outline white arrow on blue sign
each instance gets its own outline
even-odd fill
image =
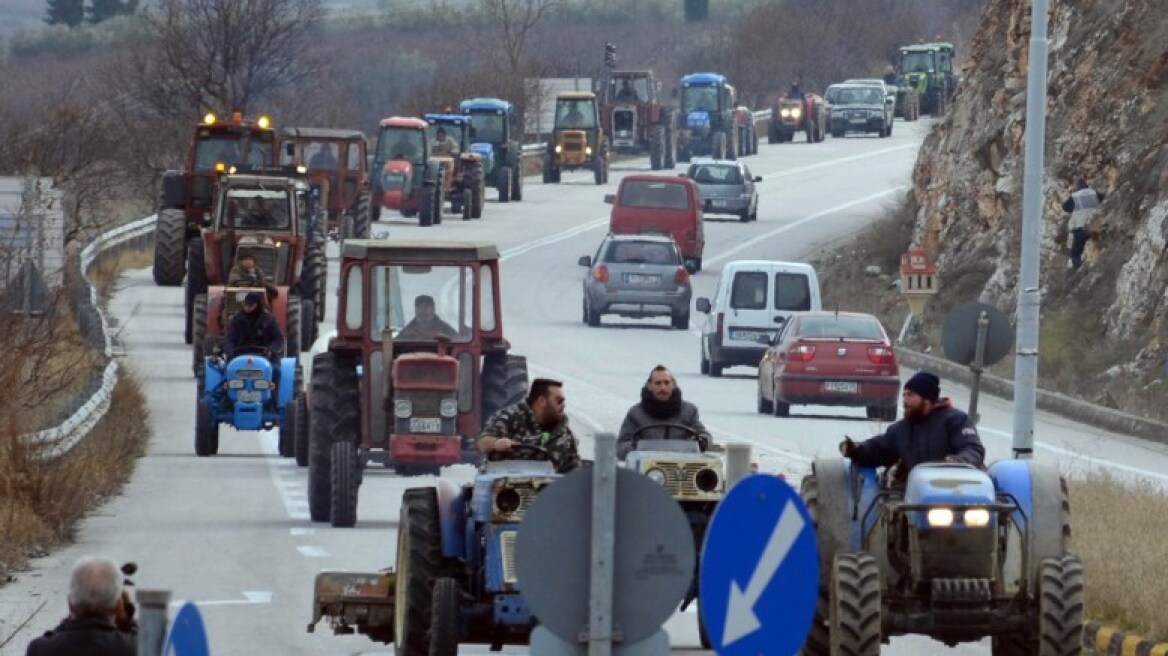
[[[813,619],[819,584],[819,559],[814,527],[805,505],[788,483],[776,476],[754,475],[742,479],[717,506],[706,534],[699,574],[701,611],[713,645],[719,656],[792,656],[802,648]]]

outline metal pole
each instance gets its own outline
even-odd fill
[[[138,589],[135,595],[139,610],[137,656],[161,656],[169,622],[167,609],[171,594],[169,590],[148,590]]]
[[[600,434],[595,437],[593,476],[589,621],[586,636],[589,656],[611,656],[613,638],[612,615],[615,539],[616,484],[616,440],[613,434]]]
[[[752,452],[750,444],[733,442],[726,445],[725,471],[726,479],[725,486],[727,490],[740,480],[750,474]]]
[[[1040,294],[1040,268],[1039,253],[1043,196],[1046,94],[1048,54],[1048,0],[1033,0],[1026,111],[1026,131],[1023,185],[1023,216],[1021,236],[1020,280],[1017,313],[1017,353],[1015,361],[1015,407],[1013,433],[1013,450],[1016,458],[1029,459],[1032,453],[1037,384]]]
[[[979,423],[978,408],[979,393],[981,376],[984,370],[984,361],[989,319],[986,312],[982,311],[977,321],[977,334],[974,360],[971,366],[972,375],[971,398],[969,408],[969,414],[974,424]]]

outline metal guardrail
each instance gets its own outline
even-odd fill
[[[546,151],[547,145],[546,141],[541,143],[525,144],[521,146],[523,156],[530,157],[542,156]],[[755,122],[770,119],[772,114],[770,109],[757,111],[752,113]]]
[[[103,232],[93,239],[80,253],[80,269],[89,288],[89,302],[98,314],[105,343],[104,354],[108,362],[102,374],[100,387],[65,420],[57,426],[22,436],[22,440],[29,445],[44,446],[39,456],[45,460],[50,460],[70,451],[106,415],[117,380],[118,366],[116,359],[121,353],[114,341],[108,320],[99,302],[98,293],[88,278],[90,268],[102,257],[134,244],[144,238],[152,238],[156,217],[152,216]]]

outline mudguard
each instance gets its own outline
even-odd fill
[[[285,357],[280,360],[280,384],[277,390],[277,406],[281,411],[291,403],[297,390],[295,388],[297,358]]]
[[[203,393],[210,401],[209,391],[218,389],[221,385],[224,378],[225,373],[214,358],[204,357],[204,384]]]
[[[451,481],[440,478],[437,483],[436,490],[438,501],[440,531],[443,556],[447,558],[464,558],[466,551],[466,520],[465,505],[462,499],[462,491],[460,487]]]
[[[998,491],[1012,496],[1020,507],[1013,515],[1016,523],[1023,528],[1025,559],[1028,580],[1033,583],[1037,582],[1043,558],[1062,557],[1066,552],[1069,527],[1069,515],[1064,505],[1066,499],[1061,476],[1056,466],[1051,463],[1035,462],[1031,460],[1004,460],[992,464],[988,470]]]
[[[819,495],[817,511],[817,533],[821,567],[824,575],[829,575],[835,554],[863,551],[863,537],[870,532],[878,517],[876,510],[869,511],[879,489],[875,468],[856,468],[857,478],[853,478],[851,463],[841,458],[815,459],[811,468],[817,480]]]

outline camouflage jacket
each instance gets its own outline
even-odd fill
[[[524,401],[500,410],[489,418],[481,435],[498,438],[507,438],[517,443],[528,444],[546,449],[557,472],[565,473],[578,467],[580,463],[577,440],[571,431],[566,417],[558,427],[549,432],[540,427],[530,406]]]

